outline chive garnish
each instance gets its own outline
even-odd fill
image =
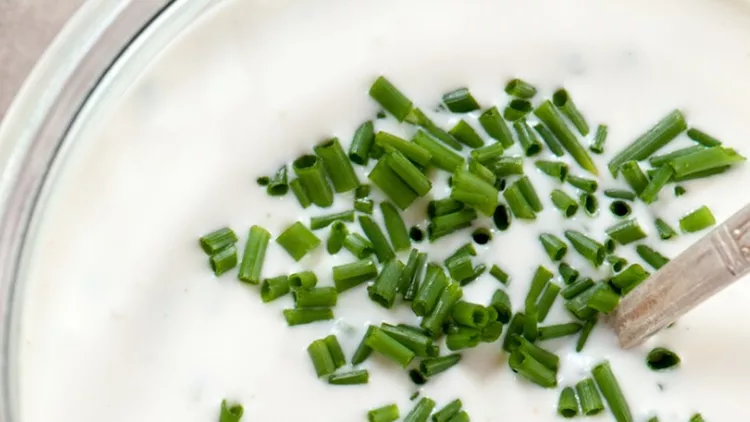
[[[631,201],[635,200],[636,194],[630,191],[625,190],[613,189],[608,189],[604,191],[604,195],[610,198]]]
[[[690,422],[705,422],[705,420],[700,413],[695,413],[697,414],[692,415],[689,421]]]
[[[601,288],[597,289],[587,302],[587,306],[590,308],[605,314],[608,314],[614,310],[619,303],[620,297],[616,292],[607,285],[603,285]]]
[[[541,123],[539,123],[534,126],[535,130],[540,136],[553,154],[558,157],[562,157],[565,151],[562,144],[553,132]]]
[[[429,218],[432,219],[443,215],[450,214],[463,209],[465,205],[461,202],[451,198],[442,198],[444,199],[430,201],[428,205],[427,212]]]
[[[425,266],[427,259],[427,254],[421,252],[417,255],[417,259],[416,268],[414,274],[411,278],[410,284],[403,292],[403,297],[404,301],[413,301],[417,294],[419,290],[422,283],[421,281],[423,273],[425,272]]]
[[[620,200],[616,200],[611,203],[609,208],[612,214],[618,217],[627,217],[631,212],[631,207],[625,202]]]
[[[694,128],[692,128],[687,131],[687,136],[694,141],[704,146],[709,147],[718,146],[722,144],[721,141],[706,133]]]
[[[565,232],[565,236],[571,243],[571,244],[577,252],[597,267],[602,264],[606,254],[606,251],[603,245],[599,243],[582,233],[581,232],[569,230]]]
[[[374,283],[368,287],[368,293],[370,298],[375,302],[388,309],[392,307],[395,300],[402,273],[405,265],[399,260],[392,258],[384,264]]]
[[[498,204],[498,191],[494,186],[481,178],[465,170],[459,170],[453,174],[453,184],[451,188],[451,198],[455,199],[467,205],[472,206],[486,215],[492,216]]]
[[[583,278],[569,285],[564,289],[562,290],[561,295],[564,299],[569,300],[574,298],[594,286],[594,281],[590,278]]]
[[[527,176],[523,176],[514,183],[518,186],[520,190],[530,207],[536,212],[541,212],[543,208],[541,201],[533,185],[530,180]]]
[[[451,148],[458,151],[462,150],[463,146],[453,136],[443,129],[439,127],[431,120],[418,108],[414,108],[410,115],[412,118],[413,122],[422,128],[433,137],[440,141]],[[443,145],[438,143],[441,147]]]
[[[559,261],[564,258],[567,252],[567,245],[558,237],[554,235],[548,233],[544,233],[539,236],[539,239],[545,251],[552,261]]]
[[[436,336],[440,334],[442,329],[442,324],[449,315],[456,302],[462,297],[463,293],[459,285],[455,283],[449,283],[442,292],[432,312],[422,319],[420,326],[429,332],[431,335]]]
[[[413,142],[408,141],[390,133],[383,131],[379,131],[375,136],[375,144],[383,148],[387,151],[390,148],[394,149],[402,154],[411,161],[421,166],[429,165],[432,155],[428,150]]]
[[[289,276],[280,276],[264,280],[261,285],[261,298],[264,303],[270,302],[289,293],[290,289],[289,280]]]
[[[617,256],[613,255],[609,255],[606,259],[607,262],[615,273],[618,273],[622,271],[628,263],[627,259]]]
[[[432,415],[432,422],[450,422],[453,417],[459,413],[462,407],[462,403],[460,399],[456,399],[451,402]]]
[[[625,245],[642,239],[647,236],[636,219],[629,219],[618,223],[606,229],[606,232],[609,237],[621,245]]]
[[[658,197],[658,195],[665,185],[671,181],[675,174],[673,168],[669,166],[664,166],[659,168],[651,179],[648,184],[643,190],[640,195],[641,199],[647,204],[653,203]]]
[[[374,201],[369,198],[359,198],[354,200],[354,210],[365,214],[372,215],[374,208]]]
[[[525,304],[527,307],[531,304],[535,304],[550,280],[554,277],[553,273],[543,266],[539,265],[536,269],[531,281],[530,286],[525,299]]]
[[[349,158],[339,142],[338,138],[333,138],[315,146],[314,149],[315,154],[320,158],[327,173],[334,187],[334,190],[339,193],[349,191],[355,189],[359,186],[359,181]],[[269,187],[273,186],[273,180]]]
[[[601,396],[597,388],[596,384],[592,378],[587,378],[576,383],[576,389],[580,402],[583,415],[588,416],[593,416],[601,413],[604,409],[604,404]]]
[[[355,133],[349,149],[348,158],[354,163],[360,165],[368,165],[370,151],[373,146],[375,141],[374,126],[372,121],[367,121],[359,126]]]
[[[357,258],[361,260],[370,256],[374,253],[374,249],[370,241],[358,233],[347,233],[343,240],[343,247],[345,248]]]
[[[452,213],[436,217],[428,224],[428,237],[431,243],[442,237],[450,234],[456,231],[470,226],[473,220],[475,220],[478,216],[476,210],[468,208]]]
[[[566,89],[559,89],[552,95],[552,102],[571,122],[576,128],[582,136],[587,136],[589,132],[589,128],[588,124],[583,116],[580,112],[568,93]]]
[[[551,192],[550,197],[553,204],[562,214],[566,218],[570,218],[574,216],[577,212],[579,207],[577,202],[567,194],[563,191],[559,189],[556,189]]]
[[[580,323],[573,322],[567,323],[554,325],[544,326],[538,328],[538,340],[542,341],[545,340],[569,336],[576,334],[581,331],[583,326]]]
[[[427,265],[425,278],[416,295],[412,303],[412,310],[418,316],[426,316],[433,310],[442,292],[449,283],[449,280],[441,268],[433,263]]]
[[[704,150],[707,148],[698,144],[694,146],[678,149],[669,153],[658,155],[653,156],[648,159],[649,163],[652,167],[657,168],[669,163],[671,161],[676,158],[691,154],[698,151]]]
[[[443,95],[443,102],[448,109],[449,110],[455,113],[466,113],[477,110],[480,108],[477,102],[471,94],[468,88],[460,88]]]
[[[505,92],[509,95],[520,98],[527,99],[534,97],[536,95],[537,91],[535,87],[527,82],[517,78],[508,82],[505,88]]]
[[[476,243],[480,245],[484,245],[488,243],[492,240],[492,234],[490,230],[486,228],[478,228],[472,232],[472,240]]]
[[[578,413],[578,401],[575,392],[572,387],[565,387],[561,392],[558,401],[557,411],[559,415],[565,418],[571,418],[575,417]]]
[[[377,276],[377,268],[374,262],[370,259],[364,259],[352,263],[336,266],[333,269],[333,280],[338,292],[342,292],[352,288],[364,282],[372,279]]]
[[[238,261],[237,254],[237,247],[233,244],[222,249],[210,256],[209,263],[212,270],[217,277],[236,267]]]
[[[510,280],[510,276],[498,266],[497,265],[493,265],[490,270],[490,275],[503,284],[506,285],[508,284]]]
[[[369,91],[369,95],[379,103],[384,109],[390,113],[399,121],[403,121],[412,110],[412,102],[403,94],[389,81],[385,77],[381,76],[376,79]]]
[[[226,400],[222,400],[221,408],[220,413],[219,422],[239,422],[244,414],[244,409],[242,405],[238,404],[230,404]]]
[[[477,161],[473,159],[470,159],[468,168],[469,172],[477,176],[494,187],[496,183],[497,179],[494,173],[482,164]]]
[[[584,192],[580,194],[579,199],[580,205],[584,210],[586,214],[593,217],[598,214],[599,207],[599,203],[596,195]]]
[[[679,235],[677,233],[670,225],[660,218],[655,219],[655,225],[660,238],[663,240],[669,240]]]
[[[320,321],[332,320],[334,317],[333,310],[329,308],[305,308],[303,309],[287,309],[283,310],[283,314],[289,326],[303,325]]]
[[[686,189],[683,187],[679,185],[678,185],[674,187],[674,193],[675,197],[678,197],[683,195],[686,193]]]
[[[287,172],[287,165],[285,164],[279,168],[275,174],[269,180],[266,189],[267,193],[271,196],[281,196],[286,195],[289,189],[288,179]]]
[[[600,124],[597,128],[594,138],[590,146],[589,145],[589,150],[597,154],[602,154],[604,151],[604,147],[608,134],[608,129],[607,125]]]
[[[369,371],[362,369],[360,370],[354,370],[347,372],[342,373],[334,374],[328,377],[328,383],[332,385],[354,385],[367,384],[369,380]]]
[[[458,326],[456,330],[452,332],[448,332],[446,335],[446,347],[451,351],[455,351],[477,347],[480,343],[481,339],[479,330],[473,328]]]
[[[324,168],[320,159],[314,155],[304,155],[293,161],[293,168],[307,195],[312,202],[320,207],[327,207],[332,205],[333,201],[333,192],[326,177]]]
[[[593,368],[592,373],[594,379],[609,406],[610,410],[617,422],[632,422],[633,418],[628,404],[612,371],[609,362],[606,361]]]
[[[436,357],[422,360],[419,365],[419,372],[428,378],[434,376],[447,370],[458,364],[461,359],[461,354],[451,354],[444,356]]]
[[[266,176],[261,176],[256,179],[256,183],[260,186],[264,187],[268,185],[270,182],[270,177]]]
[[[414,352],[379,328],[375,327],[365,339],[365,344],[374,351],[395,362],[404,368],[412,361],[415,356]]]
[[[487,309],[481,305],[464,301],[460,301],[452,308],[452,317],[455,322],[463,326],[473,328],[482,328],[489,323],[489,315]]]
[[[530,101],[523,99],[512,99],[509,103],[504,110],[503,115],[504,119],[510,121],[515,121],[525,117],[527,115],[533,110],[533,106]]]
[[[544,322],[547,316],[558,296],[561,290],[561,287],[554,283],[549,283],[540,297],[537,305],[538,317],[538,322]]]
[[[535,162],[535,166],[543,173],[552,177],[560,182],[564,182],[567,177],[568,173],[568,166],[564,162],[556,161],[551,161],[539,160]]]
[[[485,165],[499,178],[514,175],[521,175],[524,173],[523,164],[523,158],[519,156],[503,156]]]
[[[375,330],[376,326],[369,325],[363,337],[353,355],[352,354],[351,364],[356,366],[360,364],[366,360],[371,354],[373,350],[364,342],[371,334]]]
[[[680,228],[684,233],[693,233],[715,225],[716,222],[715,218],[710,210],[707,206],[702,206],[681,218],[679,222]]]
[[[503,196],[514,216],[520,219],[530,219],[532,220],[536,218],[536,214],[523,194],[520,187],[517,183],[514,183],[503,192]]]
[[[409,236],[413,242],[414,242],[418,243],[423,241],[424,239],[424,231],[418,226],[412,226],[409,230]]]
[[[646,361],[649,368],[655,371],[667,370],[675,367],[680,364],[681,360],[677,354],[670,350],[662,347],[656,347],[648,353]]]
[[[368,422],[393,422],[399,419],[400,416],[398,408],[396,404],[389,404],[379,408],[373,409],[368,412]]]
[[[577,281],[580,274],[579,271],[572,267],[565,262],[559,263],[558,270],[560,275],[563,281],[567,286]]]
[[[417,403],[408,414],[404,417],[404,422],[427,422],[432,411],[435,407],[436,404],[434,400],[426,397],[422,397]]]
[[[354,210],[349,210],[333,214],[311,217],[310,222],[310,229],[315,230],[321,229],[326,227],[330,225],[336,221],[349,222],[354,222]]]
[[[312,203],[312,201],[309,197],[305,188],[299,178],[297,178],[288,183],[291,189],[299,203],[302,208],[305,209],[309,207]]]
[[[584,348],[591,333],[595,327],[598,321],[598,317],[595,316],[585,322],[576,344],[576,351],[580,353]]]
[[[493,308],[496,312],[497,316],[496,320],[504,324],[509,322],[511,320],[512,310],[510,299],[508,295],[505,291],[501,289],[497,289],[493,295],[489,306]]]
[[[320,245],[321,241],[317,236],[300,222],[296,222],[289,227],[277,237],[276,242],[289,253],[289,255],[297,261],[301,259],[311,251]]]
[[[645,245],[639,245],[636,247],[636,251],[641,258],[652,267],[657,270],[667,264],[670,260],[656,251],[649,247]]]
[[[464,164],[464,158],[441,144],[436,140],[426,133],[420,130],[415,135],[412,140],[414,144],[418,145],[429,152],[432,155],[430,163],[435,166],[446,171],[452,172]]]
[[[460,142],[472,148],[479,148],[484,146],[484,141],[482,138],[471,125],[464,120],[461,120],[448,132]]]
[[[471,158],[482,164],[488,163],[493,161],[503,155],[505,149],[500,142],[496,142],[491,144],[475,149],[471,152]]]
[[[551,101],[547,100],[534,110],[535,115],[544,123],[557,138],[564,147],[582,168],[594,174],[598,174],[597,168],[587,150],[580,142],[572,131],[567,126],[560,112]]]
[[[538,308],[536,303],[527,303],[525,309],[525,317],[523,331],[523,337],[528,340],[532,342],[536,342],[538,335],[538,325],[539,323]]]
[[[337,303],[337,299],[338,293],[335,287],[325,286],[327,287],[303,288],[296,289],[292,293],[296,308],[329,308],[334,307]]]
[[[433,358],[437,356],[439,352],[439,348],[433,343],[433,339],[416,329],[412,328],[407,328],[403,326],[396,326],[384,323],[379,329],[412,351],[416,356],[428,358]]]
[[[271,236],[269,232],[260,226],[253,226],[250,230],[243,254],[243,258],[241,262],[238,276],[239,280],[252,284],[259,284],[267,247]]]
[[[418,195],[391,167],[388,159],[384,157],[380,159],[368,176],[371,181],[382,190],[385,195],[389,198],[401,209],[406,209],[417,199]]]
[[[669,161],[669,166],[674,170],[676,179],[682,179],[693,175],[724,168],[746,160],[745,157],[736,152],[733,148],[711,147],[702,149],[686,155],[675,158]]]
[[[492,107],[484,112],[479,118],[478,120],[488,135],[499,142],[504,148],[508,148],[512,146],[514,142],[512,134],[507,124],[496,107]]]
[[[203,236],[199,239],[199,243],[204,252],[209,255],[213,255],[231,245],[234,245],[238,240],[238,239],[235,233],[231,228],[223,227]]]
[[[530,127],[525,119],[519,119],[513,123],[513,127],[517,135],[518,140],[523,152],[524,152],[525,156],[530,157],[536,155],[542,151],[542,145],[536,136],[535,132]]]
[[[303,272],[294,273],[289,276],[289,284],[291,288],[298,289],[310,289],[314,288],[317,284],[317,276],[311,271],[301,271]]]

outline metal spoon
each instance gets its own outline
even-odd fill
[[[624,298],[616,311],[612,321],[622,347],[629,348],[637,345],[647,338],[703,302],[729,285],[740,279],[750,271],[750,205],[748,205],[663,267]]]

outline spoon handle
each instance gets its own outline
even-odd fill
[[[613,325],[623,348],[629,348],[637,345],[662,328],[680,317],[727,286],[738,280],[750,270],[750,205],[748,205],[667,264],[625,297],[621,302],[613,318]]]

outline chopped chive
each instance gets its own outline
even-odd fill
[[[296,308],[317,308],[324,307],[328,308],[336,306],[338,293],[335,287],[317,287],[308,289],[302,288],[293,291],[292,296],[293,296]]]
[[[333,201],[333,191],[326,177],[323,163],[317,156],[308,154],[297,158],[293,163],[293,168],[307,195],[312,202],[320,207],[328,207],[332,205]]]
[[[449,283],[442,292],[432,312],[422,319],[420,326],[428,331],[431,335],[435,336],[439,335],[442,329],[442,324],[449,315],[456,302],[462,297],[463,293],[461,287],[455,283]]]
[[[726,166],[722,167],[719,167],[703,171],[693,173],[689,175],[685,176],[675,177],[673,182],[681,182],[706,178],[716,175],[721,174],[729,170],[732,166]]]
[[[639,245],[636,247],[636,251],[641,258],[652,267],[657,270],[666,265],[670,260],[646,245]]]
[[[674,193],[675,197],[678,197],[683,195],[686,193],[686,189],[683,187],[679,185],[678,185],[674,187]]]
[[[470,159],[468,168],[469,172],[477,176],[486,182],[494,186],[496,182],[497,178],[493,172],[483,165],[474,159]]]
[[[607,235],[621,245],[625,245],[642,239],[647,236],[636,219],[629,219],[618,223],[606,229]]]
[[[525,301],[527,307],[531,304],[535,304],[550,280],[554,277],[553,273],[543,266],[539,265],[536,269],[531,282]]]
[[[334,317],[333,310],[329,308],[305,308],[301,309],[287,309],[283,310],[283,314],[289,326],[293,326],[307,324],[320,321],[332,320]]]
[[[594,216],[598,213],[599,207],[599,203],[597,198],[595,194],[592,194],[584,192],[579,196],[579,201],[581,206],[584,210],[586,214],[590,216]]]
[[[236,267],[238,261],[237,254],[237,250],[236,246],[232,244],[210,256],[209,263],[212,270],[217,277]]]
[[[219,422],[239,422],[244,414],[244,409],[242,405],[238,404],[230,404],[226,400],[222,400],[221,408],[220,413]]]
[[[422,229],[420,227],[416,226],[412,226],[409,230],[409,236],[411,240],[418,243],[424,240],[424,233]]]
[[[416,249],[412,249],[400,277],[397,289],[397,292],[403,295],[407,291],[413,280],[415,276],[420,268],[418,268],[419,262],[419,258],[420,252]]]
[[[636,198],[636,194],[630,191],[625,190],[613,189],[608,189],[604,191],[604,195],[610,198],[617,199],[632,201]]]
[[[516,341],[520,343],[517,349],[513,351],[509,360],[510,367],[520,375],[532,382],[546,388],[551,388],[557,386],[556,373],[559,362],[559,358],[552,353],[532,344],[531,342],[519,336],[515,336]]]
[[[289,293],[290,289],[289,280],[288,276],[284,275],[264,280],[261,285],[261,298],[264,303],[270,302]]]
[[[287,167],[285,163],[269,180],[266,188],[268,195],[273,196],[281,196],[286,195],[289,189],[288,179],[287,172]]]
[[[503,330],[503,324],[497,321],[490,321],[486,326],[481,329],[480,334],[480,340],[485,343],[492,343],[498,340],[502,334]]]
[[[461,354],[451,354],[444,356],[436,357],[422,360],[419,365],[419,372],[429,378],[445,371],[456,365],[461,361]]]
[[[479,118],[479,122],[490,137],[498,141],[503,147],[508,148],[512,146],[514,142],[510,129],[497,108],[498,107],[492,107],[484,112]]]
[[[363,259],[368,257],[374,253],[373,245],[368,240],[358,233],[347,233],[343,240],[343,247],[353,254],[358,259]]]
[[[533,105],[528,101],[524,99],[512,99],[509,103],[504,110],[503,115],[504,119],[510,121],[515,121],[523,118],[533,110]]]
[[[470,92],[468,88],[460,88],[443,95],[443,102],[449,111],[456,113],[466,113],[480,109],[479,105]]]
[[[562,145],[554,133],[541,123],[539,123],[534,126],[535,131],[539,134],[545,143],[553,154],[558,157],[562,157],[565,151]]]
[[[597,311],[589,306],[590,301],[592,297],[602,290],[612,289],[606,282],[600,282],[593,285],[593,286],[565,303],[566,309],[579,320],[587,320],[597,315]]]
[[[397,363],[404,368],[412,361],[415,356],[414,352],[379,328],[375,327],[365,340],[365,344],[375,351],[381,354],[385,357]]]
[[[544,233],[539,236],[539,239],[545,251],[552,261],[559,261],[566,255],[567,251],[567,245],[558,237],[554,235],[548,233]]]
[[[552,99],[553,103],[571,122],[577,129],[582,136],[587,136],[590,130],[587,122],[574,103],[566,89],[558,89],[553,95]]]
[[[238,276],[239,280],[252,284],[259,284],[267,247],[271,236],[269,232],[260,226],[252,226],[245,246],[242,262],[241,262]]]
[[[537,92],[536,88],[532,85],[520,79],[516,78],[508,82],[505,88],[505,92],[509,95],[519,98],[527,99],[531,98],[535,96]]]
[[[606,361],[593,368],[592,373],[594,379],[609,406],[610,410],[617,422],[632,422],[633,418],[628,404],[612,371],[609,362]]]
[[[393,258],[383,264],[383,268],[373,284],[368,287],[368,294],[371,300],[388,309],[392,307],[396,297],[398,287],[400,282],[401,274],[404,268],[404,264],[398,260]]]
[[[622,292],[623,296],[630,292],[642,282],[648,278],[650,274],[639,264],[636,263],[631,265],[623,271],[611,278],[610,283]]]
[[[569,184],[586,193],[593,193],[597,190],[598,186],[595,180],[588,179],[576,176],[569,175],[566,180]]]
[[[310,199],[304,186],[298,177],[289,183],[291,189],[298,201],[300,205],[304,209],[308,208],[312,204],[312,200]]]
[[[479,148],[484,146],[484,141],[482,138],[471,125],[464,120],[461,120],[448,132],[460,142],[472,148]]]
[[[590,278],[583,278],[569,285],[564,289],[562,290],[561,295],[564,299],[569,300],[574,298],[594,286],[594,281]]]
[[[561,113],[551,101],[547,100],[534,110],[534,114],[544,123],[557,138],[563,146],[571,155],[582,168],[596,175],[598,172],[592,159],[585,147],[580,142],[564,121]]]
[[[618,256],[612,255],[608,255],[606,259],[607,262],[615,273],[618,273],[622,271],[628,263],[626,259]]]
[[[444,261],[445,265],[451,277],[452,278],[460,282],[469,278],[473,275],[473,266],[470,255],[466,254],[455,254]]]
[[[553,204],[562,214],[566,218],[570,218],[576,214],[579,207],[577,202],[563,191],[559,189],[554,189],[550,195],[551,200]]]
[[[535,166],[543,173],[552,177],[557,180],[561,182],[565,181],[568,174],[568,165],[563,162],[557,161],[551,161],[539,160],[535,162]]]
[[[597,311],[607,314],[611,313],[619,303],[620,297],[615,291],[608,286],[605,286],[597,290],[589,299],[587,303],[588,307]]]
[[[628,184],[634,190],[636,194],[640,195],[649,184],[649,180],[636,161],[629,161],[622,164],[619,169]]]
[[[536,155],[542,151],[542,145],[536,136],[535,132],[530,127],[525,119],[519,119],[513,123],[513,127],[517,135],[521,147],[525,155],[529,157]]]
[[[513,184],[518,186],[522,194],[526,201],[532,209],[536,212],[542,211],[543,207],[540,199],[533,185],[530,180],[527,176],[523,176]]]
[[[288,281],[291,288],[298,289],[310,289],[314,288],[317,284],[318,279],[316,275],[311,271],[301,271],[303,272],[294,273],[290,275]]]
[[[436,217],[428,224],[428,237],[431,243],[439,238],[450,234],[456,231],[470,226],[472,221],[478,217],[477,213],[474,209],[468,208],[456,212]]]
[[[600,266],[603,262],[606,254],[605,246],[592,239],[581,232],[569,230],[565,232],[565,236],[571,243],[571,244],[577,252],[592,263],[596,267]]]
[[[669,163],[671,161],[676,158],[691,154],[695,152],[705,150],[706,147],[699,145],[683,148],[665,154],[653,156],[649,158],[649,162],[653,168],[657,168]]]
[[[471,328],[482,328],[489,323],[489,315],[487,310],[484,306],[477,304],[463,301],[459,301],[452,309],[452,316],[454,321],[460,325]]]
[[[430,119],[418,108],[414,108],[410,115],[414,123],[418,125],[433,137],[440,141],[451,148],[458,151],[462,150],[463,146],[451,135],[446,131],[438,126]],[[441,147],[443,145],[438,143]]]
[[[315,230],[321,229],[326,227],[330,225],[336,221],[349,222],[354,222],[354,210],[349,210],[333,214],[311,217],[310,222],[310,229]]]
[[[607,125],[601,124],[597,127],[593,142],[589,145],[589,150],[597,154],[602,154],[604,151],[604,147],[608,134],[608,129]]]
[[[498,321],[504,324],[509,322],[511,320],[512,310],[510,299],[507,293],[503,290],[497,289],[493,295],[489,306],[495,310],[497,314],[497,321]]]
[[[388,152],[385,158],[386,162],[393,172],[397,174],[404,183],[415,193],[419,196],[424,196],[429,192],[432,186],[431,182],[427,176],[418,168],[403,154],[396,150],[385,148]],[[406,197],[411,198],[407,193]]]
[[[699,231],[717,224],[715,218],[710,210],[707,206],[702,206],[681,218],[679,222],[680,228],[684,233],[691,233]]]
[[[594,315],[594,317],[584,322],[583,328],[576,343],[576,352],[581,352],[585,346],[591,333],[596,325],[598,321],[598,317]]]
[[[523,333],[523,337],[529,341],[534,342],[537,340],[538,334],[538,323],[539,325],[538,308],[535,303],[527,303],[525,309],[525,316]]]
[[[355,133],[350,147],[348,156],[351,161],[359,165],[367,165],[369,158],[370,151],[374,144],[375,139],[374,130],[374,126],[372,121],[367,121],[359,126]]]
[[[610,162],[608,166],[613,176],[616,176],[622,165],[629,161],[637,161],[646,159],[659,149],[666,145],[688,128],[683,115],[679,110],[674,110],[623,150],[616,155]]]
[[[482,245],[489,243],[492,239],[492,234],[490,230],[486,228],[478,228],[472,232],[472,240],[476,243]]]
[[[354,200],[354,209],[359,212],[371,215],[374,209],[374,201],[369,198],[359,198]]]
[[[722,145],[721,141],[695,128],[692,128],[687,131],[687,136],[694,141],[704,146],[708,147],[712,147]]]
[[[409,285],[403,293],[403,297],[404,301],[413,301],[417,295],[420,288],[422,275],[425,270],[425,266],[427,259],[427,254],[420,252],[417,257],[417,262],[415,271],[412,277]]]
[[[328,383],[332,385],[354,385],[367,384],[369,380],[369,371],[362,369],[360,370],[354,370],[347,372],[336,374],[332,374],[328,379]]]
[[[558,400],[558,404],[557,411],[559,415],[565,418],[571,418],[575,417],[578,413],[578,401],[576,395],[576,393],[572,387],[565,387],[561,392]]]
[[[657,170],[655,174],[641,193],[640,197],[646,204],[650,204],[657,200],[659,193],[663,188],[674,176],[674,170],[669,166],[663,166]]]
[[[444,407],[435,413],[432,418],[432,422],[450,422],[454,416],[456,416],[460,412],[463,405],[460,399],[455,399]]]
[[[673,159],[669,162],[669,166],[674,169],[676,179],[689,177],[693,175],[724,168],[747,159],[731,148],[712,147],[699,150],[687,155],[681,156]]]
[[[519,336],[523,334],[523,330],[525,325],[525,315],[522,313],[515,313],[509,323],[507,332],[503,342],[502,348],[507,352],[510,352],[518,348],[518,343],[516,339]]]
[[[385,226],[394,248],[397,251],[408,249],[411,245],[408,231],[404,222],[400,214],[392,204],[384,201],[380,206],[384,218]]]
[[[358,178],[353,168],[350,160],[337,138],[333,138],[323,143],[319,144],[314,147],[314,152],[320,159],[334,187],[334,190],[339,193],[356,189],[359,184]]]
[[[422,397],[419,401],[405,417],[403,422],[428,422],[429,417],[436,404],[434,400],[426,397]]]
[[[657,347],[652,350],[648,353],[646,361],[649,368],[655,371],[667,370],[675,367],[679,365],[681,361],[680,357],[675,353],[667,348]]]
[[[493,265],[489,271],[490,275],[503,284],[506,285],[508,284],[510,280],[510,276],[498,266],[497,265]]]
[[[446,171],[452,172],[464,164],[464,158],[441,144],[423,131],[418,131],[413,139],[413,143],[427,150],[432,156],[430,163],[435,166]]]
[[[345,365],[346,363],[346,359],[344,353],[338,340],[335,335],[329,335],[323,339],[327,347],[335,367],[337,369]]]
[[[478,162],[484,164],[492,161],[498,158],[503,154],[505,149],[500,142],[496,142],[491,144],[472,150],[471,157]]]
[[[427,265],[425,278],[417,293],[412,303],[412,310],[418,316],[425,316],[432,312],[439,299],[442,292],[449,283],[449,280],[441,268],[433,263]]]
[[[355,287],[360,284],[377,276],[377,268],[374,262],[370,259],[365,259],[351,263],[333,267],[333,280],[336,288],[339,293]]]
[[[300,222],[296,222],[287,228],[282,234],[277,237],[276,242],[293,258],[297,261],[301,259],[311,251],[319,246],[321,242],[317,236]]]
[[[373,143],[369,153],[369,158],[373,159],[378,160],[384,155],[385,151],[383,147],[375,143]]]
[[[224,227],[201,237],[199,243],[204,252],[209,255],[213,255],[231,245],[234,245],[238,240],[238,239],[234,231],[230,228]]]
[[[264,187],[268,185],[270,182],[270,177],[266,176],[261,176],[256,179],[256,183],[260,186]]]
[[[408,328],[401,326],[395,326],[383,323],[379,329],[412,351],[416,356],[430,358],[436,357],[439,352],[438,346],[434,345],[432,338],[412,328]]]
[[[465,170],[458,170],[453,176],[453,184],[451,188],[451,197],[477,209],[486,215],[492,216],[498,204],[498,191],[494,186],[481,178]]]
[[[385,195],[393,201],[400,209],[406,209],[416,200],[418,196],[409,186],[389,165],[387,159],[380,159],[368,176],[371,181],[382,190]]]
[[[655,225],[660,238],[663,240],[668,240],[677,236],[678,236],[677,232],[663,220],[660,218],[655,219]]]
[[[380,75],[371,87],[368,94],[379,103],[384,109],[390,113],[399,121],[403,121],[411,111],[413,103],[403,94],[389,81],[384,77]]]
[[[369,325],[363,337],[353,355],[352,354],[351,364],[356,366],[363,362],[371,355],[372,351],[370,347],[366,345],[365,341],[371,334],[375,330],[376,326]]]
[[[453,213],[461,210],[464,208],[464,204],[461,202],[451,198],[445,198],[438,200],[434,200],[429,202],[427,211],[430,219],[444,215]]]
[[[574,335],[581,331],[582,325],[576,322],[568,323],[539,327],[538,339],[539,341],[557,338]]]
[[[363,231],[371,243],[376,256],[381,263],[388,261],[395,256],[395,254],[378,224],[370,217],[365,215],[360,215],[358,220]]]
[[[523,168],[523,157],[517,156],[503,156],[485,165],[499,178],[512,175],[521,175],[524,173]]]
[[[380,146],[386,150],[392,148],[398,151],[411,161],[421,166],[427,166],[430,162],[432,155],[427,149],[419,145],[387,132],[383,131],[379,131],[375,136],[375,144]]]
[[[653,416],[646,422],[660,422],[659,418],[657,416]],[[701,420],[693,421],[688,421],[691,422],[705,422],[702,419]]]
[[[506,206],[500,203],[493,214],[493,221],[498,230],[503,231],[507,230],[509,228],[511,221],[511,216]],[[519,192],[514,192],[511,199],[521,201],[521,203],[515,205],[522,208],[518,212],[526,213],[529,212],[535,217],[535,215]],[[506,200],[509,198],[504,195]],[[524,209],[528,206],[528,210]]]
[[[618,217],[625,217],[631,214],[631,207],[624,201],[620,200],[616,200],[611,203],[609,208],[612,214]]]
[[[539,322],[544,322],[547,316],[558,296],[561,290],[561,287],[554,283],[548,283],[545,290],[540,297],[537,308],[538,312],[538,318]]]
[[[695,413],[697,414],[692,415],[689,421],[690,422],[705,422],[705,420],[701,414],[699,413]]]
[[[366,184],[360,184],[355,190],[355,198],[358,199],[368,198],[371,192],[371,186]]]
[[[393,422],[399,419],[399,412],[398,408],[396,404],[388,404],[390,405],[383,406],[379,408],[373,409],[368,412],[368,422]]]
[[[446,333],[446,347],[451,351],[456,351],[475,347],[479,345],[481,340],[479,329],[459,326],[455,331]]]
[[[561,262],[558,267],[559,273],[563,281],[567,286],[577,281],[580,274],[578,270],[575,269],[565,262]]]
[[[588,416],[593,416],[601,413],[604,409],[604,405],[601,396],[593,379],[591,378],[587,378],[582,380],[576,384],[576,389],[581,405],[583,415]]]

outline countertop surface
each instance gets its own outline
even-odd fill
[[[0,0],[0,121],[2,120],[11,102],[34,65],[63,26],[85,0]]]

